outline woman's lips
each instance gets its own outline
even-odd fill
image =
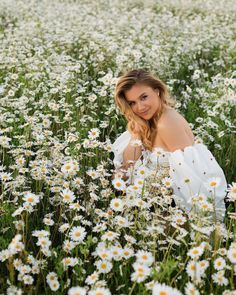
[[[144,115],[148,113],[146,112],[150,111],[148,109],[147,111],[139,113],[140,115]]]

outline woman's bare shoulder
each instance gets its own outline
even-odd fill
[[[173,123],[174,124],[186,126],[188,124],[184,117],[178,112],[174,109],[169,107],[167,109],[166,107],[162,114],[158,122],[158,127],[166,126],[164,127],[166,127],[171,124],[173,127]]]

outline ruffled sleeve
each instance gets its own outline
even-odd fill
[[[131,135],[129,131],[126,131],[120,135],[115,141],[112,146],[112,148],[114,155],[114,160],[113,160],[115,168],[117,169],[118,168],[122,165],[123,161],[123,153],[125,149],[128,145],[131,139]]]
[[[207,197],[211,197],[213,202],[215,204],[217,219],[222,221],[225,213],[225,206],[224,199],[227,189],[227,184],[223,170],[221,168],[212,154],[204,144],[196,144],[195,145],[186,147],[184,150],[178,150],[169,154],[170,175],[174,183],[174,192],[180,201],[179,206],[189,210],[192,208],[192,196],[199,194],[203,194]],[[215,187],[209,185],[211,179]],[[216,185],[218,181],[220,185]]]

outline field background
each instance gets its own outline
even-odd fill
[[[219,294],[234,294],[229,292],[235,289],[235,260],[229,255],[236,247],[235,198],[236,154],[236,21],[236,2],[232,0],[218,1],[205,0],[125,1],[118,0],[64,1],[55,0],[31,1],[0,0],[0,174],[1,184],[0,207],[1,224],[0,247],[0,293],[5,294],[66,294],[71,287],[80,286],[92,294],[118,294],[150,294],[153,282],[165,284],[185,294]],[[159,232],[148,232],[150,221],[147,217],[147,208],[127,208],[118,212],[111,209],[111,200],[120,195],[112,185],[111,177],[113,170],[111,144],[126,127],[126,123],[114,105],[114,87],[119,74],[134,68],[146,68],[166,82],[179,110],[191,124],[196,137],[207,145],[223,168],[232,192],[224,227],[221,231],[219,240],[214,233],[210,236],[200,230],[205,225],[194,219],[184,235],[181,229],[175,226],[164,236]],[[140,249],[152,253],[155,261],[140,282],[133,278],[135,255]],[[193,258],[188,253],[194,247],[199,247],[207,242],[202,259],[210,264],[198,279],[187,270],[191,259],[196,263],[200,256]],[[86,236],[69,249],[65,249],[65,243],[72,242],[70,232],[76,225],[86,230]],[[110,253],[113,246],[135,252],[127,259],[121,254],[104,259],[101,252]],[[45,245],[38,243],[35,230],[47,231]],[[220,257],[225,260],[226,266],[222,269],[214,267],[214,261]],[[117,224],[118,217],[127,218],[130,226],[124,227]],[[104,260],[112,268],[106,272],[96,263]],[[227,279],[229,283],[222,283],[223,279],[214,281],[214,273]],[[97,128],[98,137],[90,137],[91,128]],[[91,283],[87,278],[96,271],[97,278]],[[66,189],[73,201],[63,199]],[[183,234],[175,244],[176,232]],[[55,279],[46,277],[51,272],[55,272]],[[26,198],[30,192],[35,202]],[[110,240],[106,235],[110,230],[113,234]],[[69,256],[77,261],[65,262]],[[190,282],[196,293],[189,291]]]

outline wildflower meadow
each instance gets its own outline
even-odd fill
[[[32,294],[107,295],[112,294],[197,295],[201,294],[230,295],[236,294],[236,97],[236,2],[232,0],[53,0],[0,0],[0,293],[9,295]],[[221,185],[220,179],[206,179],[212,193],[207,196],[201,194],[192,196],[193,209],[188,213],[171,204],[173,192],[167,167],[157,170],[156,178],[146,177],[144,168],[138,171],[140,177],[135,183],[129,184],[116,173],[113,163],[112,143],[126,128],[127,123],[114,104],[114,90],[117,79],[124,71],[143,67],[154,73],[166,83],[179,111],[189,122],[197,141],[207,145],[223,169],[228,183],[228,191],[225,198],[226,212],[222,223],[214,218],[214,190]]]

